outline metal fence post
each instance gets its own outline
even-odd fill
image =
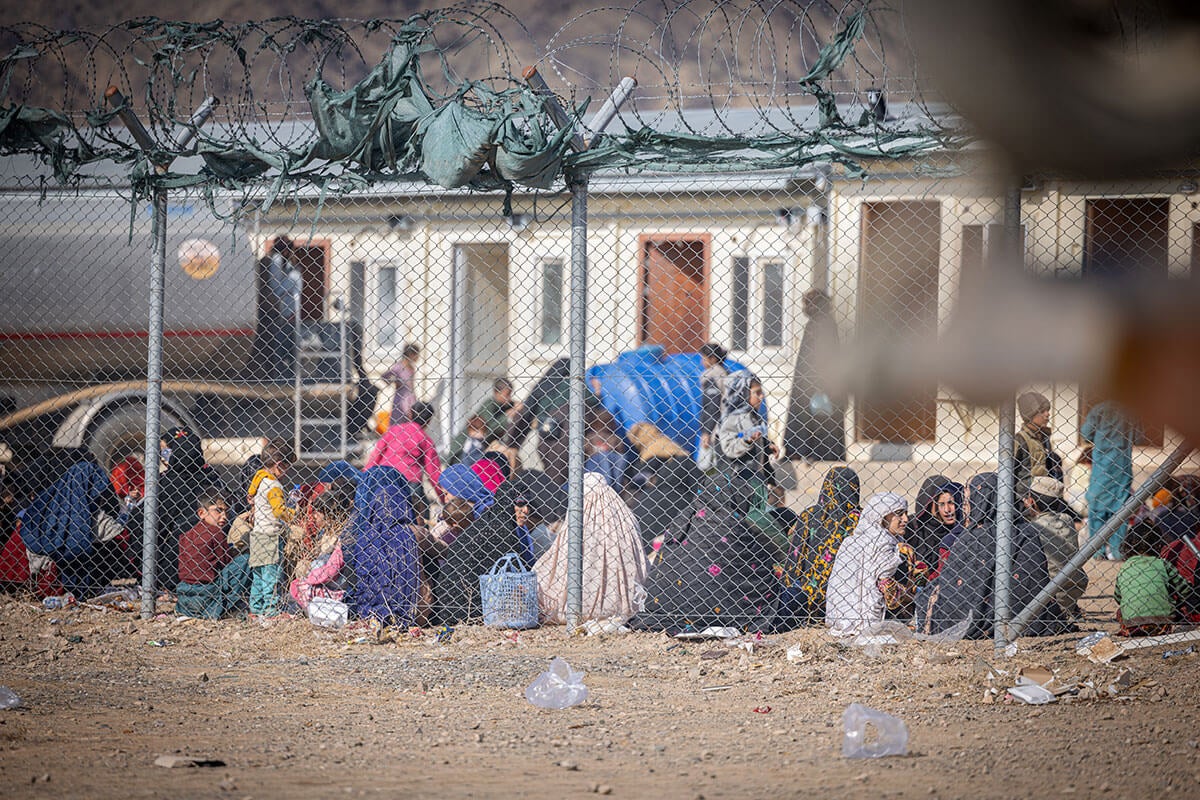
[[[156,590],[156,534],[158,527],[158,466],[160,459],[160,418],[162,403],[162,354],[164,313],[167,207],[167,191],[156,185],[152,195],[152,242],[148,330],[146,425],[144,455],[145,475],[144,519],[143,528],[141,617],[150,618],[155,612]]]
[[[1012,541],[1015,522],[1015,471],[1014,448],[1015,408],[1012,398],[1005,398],[998,408],[997,471],[997,528],[994,581],[994,644],[997,652],[1005,650],[1008,644],[1008,624],[1010,617],[1010,584],[1012,569]],[[993,259],[993,264],[1005,269],[1020,270],[1023,264],[1023,251],[1020,234],[1021,228],[1021,203],[1020,184],[1010,179],[1005,186],[1003,213],[1003,238],[998,259]]]
[[[1072,575],[1083,567],[1092,556],[1102,548],[1121,525],[1178,469],[1193,450],[1193,446],[1185,442],[1177,447],[1142,485],[1136,489],[1125,503],[1081,548],[1030,603],[1013,618],[1010,628],[1010,634],[1014,639],[1022,633]]]
[[[571,250],[569,406],[568,443],[569,452],[568,471],[569,483],[567,513],[568,561],[567,629],[570,634],[579,626],[582,614],[584,432],[585,391],[585,362],[587,350],[587,235],[588,231],[587,210],[588,189],[586,179],[570,183],[572,201]]]

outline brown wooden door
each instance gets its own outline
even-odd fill
[[[709,251],[708,237],[684,238],[663,238],[643,237],[641,244],[641,302],[639,343],[662,345],[668,353],[695,352],[708,340],[708,289],[707,282]]]
[[[858,303],[858,328],[867,335],[893,338],[936,333],[938,273],[941,231],[940,203],[934,201],[895,201],[863,204]],[[870,397],[860,398],[857,408],[856,425],[858,439],[895,443],[912,443],[934,440],[936,435],[936,386],[930,388],[902,403],[882,403]]]
[[[1130,279],[1146,275],[1165,277],[1167,273],[1169,198],[1105,198],[1087,200],[1087,224],[1083,266],[1083,276],[1091,278]]]
[[[322,321],[325,317],[325,301],[328,290],[328,262],[329,244],[311,242],[305,245],[295,245],[294,265],[300,273],[302,281],[301,298],[301,319],[306,322]]]
[[[1134,280],[1144,276],[1165,278],[1168,271],[1169,219],[1169,198],[1103,198],[1087,200],[1086,235],[1082,270],[1085,277],[1106,280]],[[1163,425],[1145,425],[1137,444],[1146,446],[1162,447],[1164,436]],[[1087,387],[1082,387],[1078,401],[1078,412],[1081,426],[1091,408],[1103,398]]]

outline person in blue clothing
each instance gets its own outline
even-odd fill
[[[1139,430],[1122,409],[1111,401],[1104,401],[1090,408],[1080,432],[1083,438],[1092,444],[1092,471],[1087,493],[1089,538],[1095,535],[1105,523],[1123,506],[1132,492],[1132,448],[1139,435]],[[1104,554],[1111,560],[1121,559],[1121,546],[1127,526],[1123,524],[1106,544]]]

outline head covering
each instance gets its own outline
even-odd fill
[[[1051,407],[1050,401],[1043,395],[1037,392],[1030,391],[1022,394],[1018,397],[1017,402],[1018,410],[1023,421],[1028,422],[1040,412],[1049,410]]]
[[[681,456],[686,457],[687,452],[674,441],[668,437],[656,426],[652,423],[643,421],[632,425],[627,434],[630,441],[638,451],[640,458],[644,461],[654,458],[668,458]]]
[[[936,474],[926,478],[916,496],[913,512],[914,518],[935,514],[930,509],[931,504],[943,493],[950,490],[946,488],[952,481],[944,475]]]
[[[801,512],[796,534],[789,550],[789,568],[785,576],[785,587],[780,604],[780,627],[790,627],[801,621],[819,620],[823,616],[828,581],[836,555],[844,539],[854,531],[859,521],[860,483],[857,473],[849,467],[832,467],[826,472],[816,504]]]
[[[167,468],[168,472],[176,470],[189,471],[202,469],[205,465],[202,442],[200,437],[187,427],[176,427],[168,430],[163,438],[171,452]]]
[[[449,467],[441,473],[438,484],[442,490],[449,494],[471,502],[473,506],[473,513],[475,518],[479,518],[487,508],[494,503],[494,493],[488,490],[479,475],[470,468],[460,463]]]
[[[139,497],[144,494],[145,470],[140,460],[135,455],[129,455],[115,466],[110,474],[114,490],[119,498],[126,498],[135,493]]]
[[[485,455],[471,464],[470,468],[480,479],[487,491],[494,495],[499,486],[507,480],[507,470],[496,461]]]
[[[994,526],[996,521],[998,486],[998,477],[996,472],[980,473],[969,480],[967,486],[969,493],[970,510],[965,527],[969,529]]]
[[[870,495],[863,506],[859,521],[854,531],[854,535],[859,535],[864,533],[884,531],[883,520],[888,514],[899,511],[907,510],[908,504],[906,499],[901,495],[890,492],[881,492]]]
[[[323,483],[330,483],[339,478],[348,479],[357,485],[360,481],[362,477],[362,472],[344,460],[338,460],[332,462],[323,468],[318,475],[318,482]]]
[[[758,411],[750,408],[749,401],[749,390],[752,383],[760,382],[758,378],[751,370],[741,369],[733,372],[726,376],[724,383],[725,390],[721,408],[722,416],[748,411]]]
[[[374,618],[386,623],[407,625],[414,621],[419,591],[419,565],[415,535],[411,527],[416,519],[409,498],[408,483],[398,470],[386,465],[366,469],[356,489],[353,516],[343,537],[343,552],[346,564],[354,578],[344,600],[358,618]]]
[[[1064,491],[1064,487],[1062,482],[1051,477],[1047,476],[1034,476],[1030,482],[1030,491],[1035,494],[1050,498],[1062,499]]]
[[[636,521],[632,511],[599,474],[585,473],[583,477],[583,583],[581,620],[610,618],[616,616],[627,619],[643,609],[645,599],[644,586],[649,565],[643,549]],[[568,535],[559,535],[534,566],[538,578],[538,599],[543,619],[548,622],[565,622],[568,584]]]
[[[553,522],[566,518],[567,492],[565,488],[552,480],[544,472],[533,470],[521,473],[511,481],[514,499],[524,499],[529,505],[531,516],[546,522]]]

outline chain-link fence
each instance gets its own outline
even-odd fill
[[[622,111],[627,133],[586,142],[626,155],[501,191],[446,189],[402,171],[339,194],[311,175],[228,186],[224,179],[149,181],[108,160],[79,166],[69,186],[53,182],[53,167],[14,154],[5,158],[3,363],[0,367],[0,428],[9,451],[5,578],[48,595],[106,596],[194,616],[302,614],[334,626],[354,617],[397,625],[609,623],[674,633],[777,632],[811,625],[838,637],[1049,635],[1097,625],[1156,634],[1193,621],[1200,499],[1190,478],[1175,476],[1190,451],[1171,430],[1140,423],[1096,390],[1052,380],[1024,386],[999,407],[979,404],[960,382],[924,378],[940,334],[972,329],[970,290],[1004,267],[1002,253],[1023,252],[1027,273],[1094,283],[1141,276],[1190,277],[1199,219],[1187,174],[1118,184],[1030,178],[1021,186],[996,177],[978,152],[928,140],[910,150],[912,131],[945,124],[920,103],[889,105],[880,91],[833,110],[875,134],[870,155],[842,147],[784,169],[776,160],[716,165],[676,170],[661,139],[650,166],[632,171],[633,111]],[[1015,294],[998,311],[1012,328],[1034,324]],[[714,112],[681,114],[696,137]],[[555,118],[550,107],[529,111],[525,130]],[[313,123],[297,120],[294,141],[311,140]],[[495,151],[474,163],[497,169]]]

